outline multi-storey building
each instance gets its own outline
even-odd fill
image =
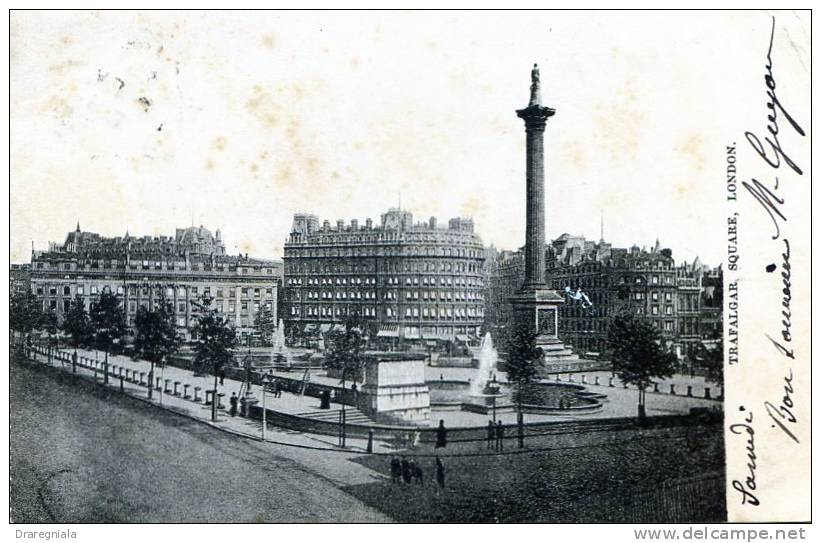
[[[702,280],[700,328],[700,334],[703,339],[716,339],[722,336],[723,332],[723,322],[722,318],[723,306],[723,270],[721,266],[715,268],[706,270],[705,269]]]
[[[84,298],[87,310],[103,292],[112,292],[121,298],[129,326],[133,325],[138,306],[153,308],[161,298],[173,305],[176,323],[183,335],[189,337],[195,322],[195,301],[204,296],[211,296],[217,310],[225,314],[242,337],[252,333],[255,316],[265,307],[277,314],[278,285],[281,280],[282,263],[278,261],[254,259],[244,255],[227,255],[218,229],[214,235],[202,226],[178,229],[173,237],[129,236],[107,238],[94,233],[81,231],[79,223],[62,244],[51,243],[48,251],[33,252],[31,266],[31,289],[42,300],[44,309],[55,311],[59,320],[76,294]]]
[[[30,290],[31,286],[31,269],[29,263],[25,263],[21,264],[10,264],[9,275],[9,290],[10,296],[23,293]]]
[[[467,342],[479,335],[484,318],[484,248],[471,219],[454,218],[441,228],[435,218],[415,224],[411,212],[394,208],[382,214],[380,223],[375,225],[370,218],[363,225],[354,219],[349,225],[339,220],[334,227],[326,220],[320,226],[316,215],[295,214],[291,233],[284,247],[284,313],[290,333],[320,334],[340,325],[350,316],[357,315],[369,324],[371,335],[391,341],[423,340],[459,340]]]
[[[657,327],[666,343],[675,346],[681,356],[691,353],[701,338],[703,268],[698,259],[692,264],[676,265],[670,249],[662,249],[658,241],[650,251],[634,246],[628,249],[615,248],[605,241],[591,242],[582,237],[563,234],[546,247],[546,279],[550,287],[565,296],[565,303],[559,307],[559,337],[579,354],[591,356],[603,354],[607,348],[607,331],[612,317],[623,310],[644,316]],[[487,325],[502,334],[511,310],[506,301],[507,293],[518,289],[524,278],[521,265],[521,253],[502,253],[496,266],[491,268],[492,275],[487,281],[495,287],[488,297],[496,307],[488,307],[487,314],[496,316],[497,321]]]
[[[514,251],[504,250],[497,253],[495,259],[486,266],[486,291],[485,326],[487,331],[491,332],[497,343],[504,338],[507,325],[512,321],[513,317],[510,299],[520,288],[524,279],[525,271],[524,250]]]

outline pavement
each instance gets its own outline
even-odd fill
[[[189,384],[189,393],[193,396],[193,387],[201,387],[200,402],[154,389],[149,400],[147,387],[123,380],[122,386],[125,393],[209,425],[255,440],[262,440],[262,422],[238,416],[233,417],[228,414],[228,399],[233,391],[239,395],[242,382],[225,377],[223,385],[218,385],[218,391],[225,394],[223,401],[227,409],[217,410],[217,421],[211,421],[212,407],[203,403],[206,390],[213,390],[214,380],[212,376],[196,376],[190,371],[170,366],[155,369],[156,376],[165,384],[165,380],[169,380],[172,388],[175,381],[180,383],[178,390],[182,393],[184,384]],[[269,426],[265,434],[265,441],[305,449],[316,449],[320,451],[333,451],[339,454],[361,454],[367,451],[367,439],[347,437],[345,449],[339,448],[337,437],[317,434],[308,434]],[[281,398],[274,399],[271,394],[266,394],[266,407],[293,413],[304,412],[318,409],[320,399],[300,396],[283,392]],[[108,365],[148,374],[150,370],[150,363],[140,360],[134,360],[126,356],[110,355]],[[77,372],[103,383],[102,370],[95,371],[78,365]],[[78,357],[102,361],[105,354],[92,350],[78,349]],[[384,442],[374,439],[373,452],[393,452],[395,448]],[[71,363],[52,359],[52,365],[71,372]],[[120,390],[120,378],[109,377],[109,387]],[[261,401],[261,387],[253,386],[254,395]],[[47,358],[41,354],[36,357],[42,363]],[[61,349],[63,353],[71,354],[73,350]],[[365,478],[370,478],[370,474],[364,474]]]
[[[602,408],[594,411],[569,414],[526,414],[526,422],[542,422],[631,417],[636,415],[637,391],[631,386],[625,388],[617,377],[613,378],[613,387],[609,386],[611,372],[572,373],[573,383],[583,384],[591,391],[606,394]],[[721,403],[715,399],[717,389],[701,377],[676,375],[659,382],[659,393],[648,391],[646,395],[646,410],[648,415],[686,414],[692,407],[711,407]],[[287,414],[312,417],[319,409],[320,399],[282,391],[280,399],[266,393],[266,408]],[[191,371],[167,365],[154,371],[161,381],[180,382],[179,390],[182,395],[183,384],[189,384],[191,395],[195,386],[201,387],[201,398],[214,387],[213,376],[195,376]],[[337,447],[336,436],[296,433],[281,429],[268,429],[266,439],[304,446]],[[437,410],[432,413],[430,427],[436,427],[441,419],[448,428],[484,426],[488,419],[487,415],[457,410]],[[210,421],[211,407],[155,390],[153,401],[205,421]],[[261,423],[238,417],[229,417],[226,411],[219,411],[217,424],[242,434],[261,437]],[[468,368],[425,367],[428,379],[460,380],[467,381],[476,376],[476,370]],[[118,355],[110,355],[109,364],[148,374],[151,366],[148,362]],[[224,405],[228,408],[228,399],[235,391],[239,397],[242,382],[227,378],[217,389],[224,394]],[[311,371],[311,382],[339,386],[339,379],[327,377],[324,371]],[[352,450],[366,451],[367,439],[347,438],[346,445]],[[79,349],[78,355],[103,361],[104,354],[98,351]],[[131,393],[147,398],[147,388],[125,382]],[[496,418],[506,424],[515,424],[516,413],[497,413]],[[375,440],[373,452],[394,452],[389,444]],[[301,379],[301,372],[273,372],[274,376]],[[253,391],[262,406],[262,387],[252,386]],[[570,382],[571,374],[558,374],[560,382]],[[703,397],[705,387],[711,387],[713,399]],[[497,378],[506,383],[506,373],[498,371]],[[331,402],[331,412],[341,409],[341,405]],[[692,387],[692,398],[685,395],[688,385]],[[677,394],[669,394],[671,383],[675,386]],[[597,376],[600,384],[594,385]],[[548,380],[555,381],[555,375]]]

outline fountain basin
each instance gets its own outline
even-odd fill
[[[513,411],[515,407],[515,391],[510,384],[502,382],[498,383],[500,389],[499,394],[472,394],[470,382],[457,380],[432,380],[427,382],[430,393],[431,407],[435,409],[452,410],[461,410],[473,412],[486,413],[492,411],[494,402],[497,412]],[[531,383],[524,395],[522,405],[523,411],[534,413],[557,413],[580,412],[600,409],[605,395],[590,392],[582,385],[541,381]]]

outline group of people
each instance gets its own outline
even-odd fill
[[[229,411],[230,416],[235,417],[238,411],[238,405],[240,400],[236,392],[232,392],[229,402],[230,406]],[[282,388],[279,381],[274,381],[271,385],[272,394],[275,399],[281,397],[282,392]],[[248,416],[245,412],[245,408],[243,406],[243,412],[240,414],[243,416]]]
[[[504,434],[505,430],[502,421],[500,420],[494,425],[493,421],[489,419],[487,427],[487,449],[494,449],[500,452],[504,450]]]
[[[268,390],[271,390],[271,394],[272,394],[274,398],[279,398],[282,394],[282,386],[279,380],[273,380],[268,386]]]
[[[424,473],[421,464],[412,459],[403,456],[401,460],[395,456],[390,460],[391,482],[397,484],[403,482],[407,484],[413,483],[422,485],[424,482]],[[444,488],[445,482],[445,477],[444,464],[438,456],[435,461],[436,479],[437,483],[440,488]]]

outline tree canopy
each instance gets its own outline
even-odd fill
[[[92,304],[89,315],[94,331],[94,345],[108,354],[127,332],[124,312],[118,297],[110,292],[103,292],[96,303]]]
[[[274,331],[276,327],[275,317],[271,307],[267,306],[263,307],[256,313],[254,321],[254,328],[258,337],[265,345],[272,345]]]
[[[89,315],[85,308],[84,302],[82,296],[76,295],[69,303],[68,309],[65,313],[61,328],[65,334],[69,336],[72,344],[75,349],[90,342],[92,338],[93,332],[92,326]]]
[[[195,305],[196,309],[196,323],[191,333],[196,337],[193,347],[194,353],[194,370],[198,373],[210,373],[216,376],[224,366],[232,364],[234,360],[234,350],[238,343],[237,335],[234,329],[222,315],[212,305],[214,299],[205,294]]]
[[[538,334],[534,327],[524,322],[516,321],[507,341],[507,358],[505,366],[508,378],[511,382],[522,383],[530,382],[535,376],[537,372],[537,366],[543,355],[543,350],[535,344]]]
[[[345,329],[332,332],[328,334],[328,347],[325,358],[327,367],[337,370],[340,374],[341,381],[347,381],[362,382],[364,375],[364,358],[362,354],[364,349],[363,326],[357,315],[348,318],[345,323]]]
[[[615,372],[624,383],[636,385],[640,390],[646,389],[654,380],[672,376],[676,366],[676,355],[662,347],[659,331],[647,319],[631,314],[621,314],[614,317],[608,329],[608,343]]]
[[[134,323],[135,327],[134,348],[135,356],[155,364],[163,364],[166,357],[176,352],[179,346],[180,338],[176,330],[171,304],[162,299],[153,310],[140,306],[136,314]]]
[[[15,331],[20,333],[25,336],[42,325],[43,319],[42,302],[30,291],[26,291],[21,293],[16,293],[11,297],[10,304],[10,327]]]

